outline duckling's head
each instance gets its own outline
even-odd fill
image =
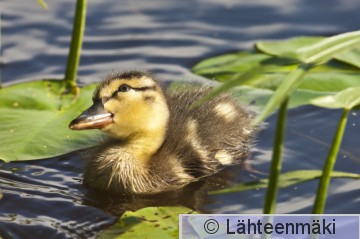
[[[132,136],[143,135],[164,134],[169,116],[169,112],[167,104],[161,88],[154,78],[150,73],[135,71],[129,71],[109,77],[98,86],[93,95],[93,105],[70,123],[69,127],[74,130],[95,129],[99,129],[109,134],[112,138],[121,139],[125,139]]]

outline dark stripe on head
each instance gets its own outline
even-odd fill
[[[153,86],[141,87],[137,88],[131,87],[133,89],[137,91],[144,91],[151,90],[155,91],[156,90],[156,86],[154,84]]]
[[[133,70],[131,71],[119,72],[108,75],[107,78],[100,83],[95,90],[93,96],[93,100],[94,102],[98,100],[99,100],[100,89],[108,85],[113,81],[118,79],[125,80],[130,80],[136,78],[140,78],[145,77],[143,76],[153,79],[156,83],[157,81],[157,80],[154,74],[150,72],[144,71],[139,71]],[[147,90],[145,86],[141,88],[136,88],[142,91]]]
[[[156,90],[156,86],[154,85],[155,86],[141,87],[137,88],[129,86],[130,88],[136,91],[143,91],[152,90]],[[112,98],[116,96],[116,95],[120,92],[117,91],[113,92],[113,93],[110,98]]]

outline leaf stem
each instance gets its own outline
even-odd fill
[[[2,48],[3,50],[2,45],[2,13],[0,8],[0,54],[1,56],[3,55],[2,52]],[[2,87],[2,65],[3,63],[2,58],[0,60],[0,90]]]
[[[331,177],[331,173],[334,167],[338,153],[342,140],[346,126],[347,121],[349,112],[349,110],[345,108],[342,115],[335,135],[326,161],[323,168],[323,172],[319,182],[317,193],[313,210],[313,214],[320,214],[324,213],[325,204],[329,185]]]
[[[66,89],[72,93],[77,93],[77,88],[76,81],[80,56],[82,45],[86,19],[86,10],[87,0],[77,0],[73,26],[72,36],[70,48],[64,80],[66,84]]]
[[[310,70],[313,66],[312,64],[300,64],[295,70],[290,73],[286,75],[282,82],[277,89],[264,108],[261,112],[255,119],[253,124],[257,125],[258,124],[266,119],[269,115],[273,113],[276,108],[288,97],[293,93],[300,84],[302,81],[302,79],[306,72]]]
[[[283,145],[285,133],[287,113],[288,98],[286,98],[284,102],[280,105],[279,114],[277,120],[276,132],[273,147],[273,152],[271,164],[270,169],[270,177],[268,183],[268,187],[265,198],[264,205],[263,214],[273,214],[275,211],[277,197],[279,178],[282,166],[282,159]]]
[[[43,0],[37,0],[37,1],[41,7],[42,7],[46,10],[48,10],[48,7],[45,1]]]

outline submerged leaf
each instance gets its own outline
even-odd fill
[[[91,105],[91,96],[95,86],[91,85],[82,88],[80,94],[76,97],[73,95],[62,95],[63,85],[62,81],[49,80],[45,81],[30,82],[13,85],[0,89],[0,159],[6,161],[39,159],[51,157],[92,146],[101,140],[102,136],[98,131],[80,132],[75,132],[68,129],[69,122],[84,110]]]
[[[179,214],[188,214],[197,213],[190,209],[182,207],[149,207],[133,212],[127,212],[119,219],[117,223],[104,231],[99,237],[99,239],[115,239],[119,238],[124,239],[128,238],[131,239],[140,239],[147,238],[151,239],[164,238],[179,238]]]
[[[348,88],[334,95],[325,96],[317,98],[310,100],[311,104],[325,108],[336,109],[340,108],[350,110],[360,105],[360,87],[355,87],[353,88]]]
[[[278,187],[280,188],[284,188],[308,181],[320,178],[322,174],[322,170],[298,170],[284,173],[280,175]],[[238,184],[229,188],[211,192],[211,194],[222,194],[231,193],[256,189],[265,188],[268,186],[268,178],[245,183]],[[334,171],[330,173],[332,178],[347,178],[360,179],[360,174],[358,174],[343,172]]]

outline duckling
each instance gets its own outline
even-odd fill
[[[124,193],[147,194],[175,190],[181,188],[190,183],[212,174],[229,165],[240,163],[247,157],[252,143],[255,130],[251,123],[254,113],[234,100],[227,94],[221,94],[197,107],[192,107],[194,103],[209,93],[210,87],[205,87],[177,90],[166,92],[161,88],[159,82],[151,72],[129,71],[110,76],[99,84],[93,95],[93,105],[70,123],[69,128],[74,130],[98,129],[110,136],[105,141],[91,150],[87,156],[84,173],[84,183],[93,189],[115,193]]]

